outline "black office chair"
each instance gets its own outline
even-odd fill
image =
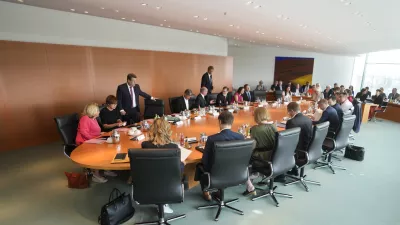
[[[183,96],[178,96],[180,97],[173,97],[169,98],[169,102],[170,112],[173,113],[180,113],[180,112],[177,108],[177,100]]]
[[[277,100],[280,99],[282,99],[283,93],[283,91],[275,91],[275,95]]]
[[[307,150],[296,150],[296,165],[300,170],[300,176],[298,177],[287,175],[285,176],[295,180],[285,184],[285,186],[297,183],[301,183],[304,187],[308,193],[309,189],[306,183],[316,184],[317,185],[321,185],[319,182],[307,180],[304,178],[306,177],[305,172],[305,166],[315,162],[320,159],[323,153],[322,148],[323,143],[327,135],[329,127],[329,122],[325,122],[314,126],[313,131],[313,136],[310,144],[309,145]]]
[[[377,122],[381,122],[384,120],[378,120],[376,119],[376,115],[379,113],[385,113],[388,105],[388,101],[383,101],[381,105],[380,104],[379,109],[375,110],[374,109],[374,114],[371,120],[374,122],[379,121]]]
[[[316,162],[317,164],[318,165],[313,168],[316,169],[326,167],[328,167],[332,172],[334,174],[336,173],[334,169],[335,168],[341,169],[342,170],[346,170],[346,168],[336,165],[332,163],[332,154],[334,151],[341,150],[347,147],[347,146],[349,142],[349,135],[354,125],[354,124],[356,117],[355,115],[350,115],[352,116],[344,117],[340,128],[340,129],[336,135],[334,135],[334,138],[329,137],[325,138],[322,148],[325,152],[324,156],[326,160],[322,162]]]
[[[254,90],[254,98],[257,99],[257,98],[261,101],[266,100],[266,91],[262,91]]]
[[[186,217],[186,215],[181,215],[165,220],[163,204],[182,203],[184,199],[184,189],[181,178],[181,170],[180,165],[181,157],[179,149],[129,149],[128,153],[130,160],[130,164],[132,180],[132,196],[133,200],[140,204],[146,205],[150,204],[154,204],[158,206],[158,221],[138,223],[135,224],[169,224],[169,222]]]
[[[149,99],[145,99],[145,104],[144,119],[151,119],[155,117],[155,115],[162,116],[164,115],[164,101],[160,99],[153,100]]]
[[[277,201],[276,196],[280,196],[284,197],[293,198],[292,195],[275,192],[276,186],[274,188],[274,178],[280,175],[286,174],[289,171],[295,166],[295,160],[294,155],[299,139],[301,128],[293,128],[283,131],[275,133],[275,145],[272,156],[271,161],[266,161],[259,159],[254,159],[252,165],[252,170],[260,173],[270,179],[269,186],[267,190],[256,188],[265,193],[253,198],[253,201],[267,196],[271,196],[275,203],[278,208],[279,202]]]
[[[209,172],[203,171],[200,181],[202,186],[205,187],[203,191],[208,191],[219,190],[220,196],[211,195],[212,197],[217,203],[215,204],[198,207],[198,209],[218,208],[215,220],[218,221],[221,209],[225,207],[235,211],[243,216],[244,212],[228,205],[238,201],[238,198],[229,201],[225,201],[224,196],[224,189],[242,184],[247,181],[249,173],[248,166],[253,150],[255,147],[255,141],[251,139],[247,140],[237,141],[215,142],[213,150],[213,163]]]
[[[218,93],[210,93],[206,96],[208,96],[208,101],[210,102],[212,100],[216,101]]]
[[[54,119],[57,125],[58,130],[61,136],[64,143],[64,154],[69,158],[72,152],[77,146],[75,142],[75,141],[77,134],[77,130],[79,122],[79,115],[76,113],[59,117],[55,117]]]

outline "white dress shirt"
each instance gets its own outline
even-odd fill
[[[130,84],[127,84],[129,92],[130,93],[132,97],[132,108],[135,108],[136,106],[136,100],[135,95],[134,88],[133,86],[132,89],[131,88],[131,86],[128,85]],[[131,91],[132,90],[132,93],[133,92],[132,94]]]
[[[344,102],[340,105],[344,114],[348,113],[348,111],[350,111],[353,107],[353,105],[347,98],[345,102]]]
[[[188,100],[184,97],[183,97],[185,102],[186,108],[186,110],[189,110],[189,100]]]

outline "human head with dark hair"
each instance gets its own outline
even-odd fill
[[[354,91],[354,88],[351,84],[349,87],[349,90]]]
[[[330,106],[333,106],[337,104],[337,100],[335,95],[333,95],[329,97],[328,102]]]
[[[344,85],[341,85],[340,87],[340,91],[343,92],[345,91],[345,89]]]
[[[114,110],[116,107],[118,102],[117,98],[113,95],[108,95],[110,96],[107,96],[106,100],[106,104],[108,108]]]
[[[377,89],[376,92],[376,96],[379,96],[382,92],[382,90],[381,89]]]
[[[290,102],[287,106],[287,111],[291,118],[292,118],[299,113],[300,113],[300,105],[296,102]]]
[[[287,86],[285,92],[286,90],[286,94],[291,94],[291,87],[289,86]]]
[[[324,111],[329,105],[328,102],[329,101],[325,99],[321,99],[318,103],[319,108]]]
[[[279,86],[282,86],[283,85],[283,81],[281,80],[279,80]]]
[[[193,94],[191,90],[192,89],[186,89],[184,93],[184,98],[188,100],[190,99]]]
[[[344,103],[348,98],[349,95],[348,94],[346,91],[342,91],[344,92],[340,92],[339,97],[340,95],[339,101],[340,103]]]
[[[310,82],[307,81],[306,84],[306,86],[309,86]]]
[[[367,90],[364,88],[362,88],[360,92],[364,95],[365,93],[366,95]]]
[[[220,130],[225,129],[231,129],[234,119],[234,117],[232,113],[228,111],[222,111],[218,117],[219,124],[220,128]]]
[[[222,92],[221,92],[223,96],[225,96],[226,97],[229,91],[229,88],[225,86],[222,88]]]
[[[348,96],[352,96],[352,90],[348,89],[346,89],[345,92],[346,92]]]
[[[369,87],[364,88],[368,91],[369,91]]]
[[[337,88],[338,86],[338,84],[336,83],[334,83],[334,88]]]
[[[213,66],[209,66],[207,70],[208,73],[211,74],[213,73],[214,69],[214,67]]]
[[[247,84],[245,84],[244,87],[245,91],[248,92],[250,91],[250,86]]]
[[[127,82],[129,86],[134,87],[136,84],[136,80],[137,76],[135,74],[131,73],[130,72],[127,76]]]
[[[236,93],[239,93],[237,94],[242,95],[244,92],[244,88],[243,87],[239,87]]]
[[[280,83],[279,82],[277,79],[274,83],[275,87],[276,86]]]

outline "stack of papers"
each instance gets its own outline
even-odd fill
[[[181,161],[184,162],[192,152],[192,151],[187,149],[180,146],[179,149],[180,147],[181,153]]]
[[[106,142],[106,140],[98,139],[90,139],[92,140],[85,141],[85,143],[92,144],[102,144]]]

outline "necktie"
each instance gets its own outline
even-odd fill
[[[251,100],[250,92],[247,92],[248,98],[250,102]]]
[[[130,92],[132,100],[132,108],[135,108],[136,106],[135,96],[134,92],[133,87],[130,87]]]

